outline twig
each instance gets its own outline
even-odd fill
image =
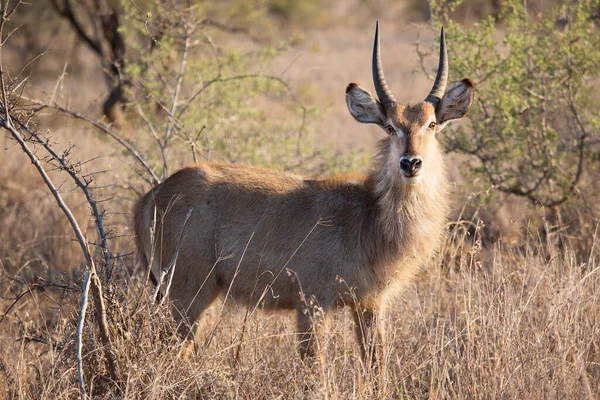
[[[21,128],[27,132],[31,137],[35,139],[37,144],[41,145],[51,156],[54,160],[58,161],[62,169],[68,173],[76,184],[81,190],[90,206],[94,217],[104,257],[106,274],[106,283],[110,280],[111,275],[110,262],[111,256],[108,248],[107,237],[103,224],[103,216],[104,212],[100,212],[97,205],[98,202],[93,198],[89,190],[89,183],[82,181],[75,171],[74,166],[66,163],[65,158],[58,155],[50,146],[47,141],[42,140],[37,133],[20,124]]]
[[[33,290],[37,288],[34,286],[35,287],[30,287],[25,291],[15,296],[14,300],[6,310],[0,318],[0,323],[1,323],[11,310],[25,295],[29,294],[33,294]]]
[[[569,81],[568,90],[570,107],[573,114],[581,131],[581,135],[579,139],[578,148],[578,164],[576,173],[575,177],[570,186],[569,193],[573,191],[579,182],[582,174],[584,157],[585,143],[586,140],[589,135],[582,120],[576,107],[573,95],[573,90]]]
[[[160,148],[162,145],[159,135],[154,125],[145,114],[143,110],[140,106],[136,99],[135,95],[132,93],[131,95],[133,104],[136,110],[136,112],[140,117],[147,127],[152,137]],[[166,161],[163,157],[163,163],[166,163]]]
[[[47,288],[56,288],[61,289],[64,291],[74,289],[66,285],[61,285],[53,283],[39,283],[40,278],[35,284],[31,285],[24,281],[8,276],[9,279],[13,280],[26,285],[28,289],[20,293],[15,295],[13,302],[9,305],[4,313],[0,317],[0,324],[6,318],[12,309],[16,306],[18,302],[28,294],[33,295],[33,292],[36,291],[43,292]],[[8,299],[10,298],[2,296],[1,299]],[[28,245],[30,243],[23,243],[22,246]]]
[[[415,43],[415,49],[419,60],[421,71],[426,75],[429,80],[434,80],[434,76],[430,74],[428,70],[425,66],[425,58],[431,55],[433,51],[425,52],[421,51],[420,44],[420,32],[418,32],[417,35],[417,40]]]
[[[207,127],[205,130],[205,137],[207,144],[206,152],[207,154],[207,161],[211,161],[211,147],[209,134],[208,129]]]
[[[166,267],[165,273],[169,272],[169,278],[160,304],[162,305],[168,295],[172,282],[180,249],[182,239],[183,239],[184,232],[193,211],[193,208],[190,208],[187,213],[180,233],[176,247],[175,252],[171,261],[167,268]]]
[[[81,305],[80,316],[77,327],[76,340],[77,341],[76,348],[76,354],[78,378],[82,400],[87,400],[87,395],[85,387],[83,372],[82,351],[83,346],[82,341],[83,331],[88,302],[88,297],[90,286],[90,275],[89,271],[85,271]]]
[[[228,24],[224,24],[209,18],[206,18],[200,21],[200,25],[205,25],[214,27],[218,29],[229,33],[238,34],[242,34],[250,39],[256,43],[261,41],[259,39],[250,33],[247,29],[239,27],[233,27]]]
[[[139,151],[135,147],[135,145],[128,140],[122,137],[116,132],[101,123],[68,108],[61,106],[57,103],[51,104],[44,103],[36,100],[27,98],[30,101],[42,108],[49,108],[69,115],[72,117],[86,122],[105,133],[123,147],[133,156],[152,178],[152,183],[155,185],[161,182],[161,180],[156,174]]]
[[[187,58],[189,46],[189,35],[186,35],[183,47],[183,51],[180,64],[179,72],[177,78],[175,90],[173,94],[171,108],[169,114],[169,118],[167,123],[167,127],[165,132],[163,145],[166,147],[168,141],[172,131],[173,127],[173,120],[177,106],[178,98],[180,93],[184,75],[185,69],[187,62]]]

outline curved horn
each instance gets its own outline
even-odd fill
[[[448,61],[446,44],[445,40],[444,27],[441,28],[440,45],[440,52],[438,69],[436,78],[430,93],[426,98],[425,101],[433,104],[436,108],[443,97],[446,91],[448,79]]]
[[[377,95],[380,101],[386,108],[390,105],[397,102],[396,100],[390,91],[385,80],[382,68],[378,27],[378,22],[377,20],[374,42],[372,64],[372,71],[374,84]]]

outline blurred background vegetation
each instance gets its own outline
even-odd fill
[[[465,121],[446,128],[441,140],[446,150],[454,200],[447,245],[436,263],[449,269],[463,269],[466,255],[500,246],[518,251],[528,248],[531,235],[549,246],[576,254],[569,265],[581,266],[593,258],[600,215],[600,114],[598,110],[600,80],[600,2],[596,0],[430,0],[346,0],[332,3],[324,0],[191,1],[125,0],[42,0],[22,4],[8,23],[7,32],[14,31],[4,48],[4,65],[16,82],[25,125],[40,132],[60,154],[66,154],[83,175],[93,177],[92,193],[100,200],[108,229],[116,285],[122,288],[139,278],[130,233],[131,206],[138,196],[185,164],[210,160],[260,165],[316,176],[367,170],[381,131],[355,123],[346,110],[343,90],[352,81],[371,88],[370,59],[375,19],[381,22],[383,59],[387,79],[397,99],[404,102],[421,101],[429,90],[437,62],[437,31],[445,26],[449,48],[451,82],[469,76],[477,86],[476,103]],[[37,175],[5,133],[0,138],[0,268],[1,313],[12,319],[0,323],[0,332],[23,340],[49,343],[49,329],[65,329],[63,302],[80,289],[82,260],[72,242],[72,233]],[[37,146],[67,200],[91,237],[95,228],[86,203],[72,188],[72,183]],[[13,301],[34,286],[43,289],[49,281],[58,293],[48,305],[31,312],[31,324],[24,316],[29,303]]]
[[[366,65],[370,27],[364,20],[396,15],[401,21],[382,25],[394,33],[386,39],[414,45],[410,54],[398,55],[393,47],[385,56],[399,96],[412,102],[419,97],[433,71],[436,44],[430,40],[424,50],[421,35],[432,38],[432,31],[445,24],[450,39],[451,79],[470,77],[478,86],[478,101],[466,124],[460,124],[442,138],[447,151],[457,157],[451,166],[456,182],[468,181],[469,185],[457,189],[456,194],[486,193],[486,201],[497,200],[492,209],[501,208],[506,201],[519,203],[519,216],[532,206],[548,210],[541,213],[556,223],[592,234],[597,191],[598,131],[597,102],[599,6],[595,1],[473,1],[389,2],[382,0],[337,2],[276,0],[249,2],[239,1],[174,3],[168,6],[154,1],[71,1],[55,0],[23,6],[10,23],[18,29],[12,41],[10,69],[30,78],[32,96],[88,119],[104,118],[103,123],[133,142],[160,180],[186,163],[208,159],[244,162],[293,170],[314,175],[364,169],[372,153],[373,136],[360,135],[361,127],[348,124],[339,100],[345,84],[334,87],[318,80],[328,62],[343,69],[348,80],[358,79],[346,71],[360,71],[359,77],[369,83]],[[498,237],[507,226],[489,218],[491,239]],[[120,173],[135,173],[136,163],[120,167]],[[360,58],[347,55],[361,46]],[[148,189],[131,180],[138,193]],[[55,116],[42,120],[47,124],[61,120]],[[79,90],[65,89],[65,85],[82,85]],[[315,70],[301,73],[313,61]],[[72,101],[86,107],[66,107]],[[334,64],[340,54],[344,64]]]

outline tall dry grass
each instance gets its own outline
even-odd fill
[[[559,237],[553,234],[543,239],[530,233],[520,247],[505,247],[501,241],[489,249],[480,248],[479,237],[463,234],[456,230],[436,260],[432,261],[392,308],[388,323],[387,356],[380,371],[363,367],[353,334],[352,317],[342,312],[332,317],[320,339],[321,355],[312,366],[304,364],[295,351],[294,319],[288,314],[259,312],[248,316],[243,307],[222,307],[222,299],[213,306],[206,315],[195,353],[188,361],[180,357],[185,346],[175,334],[176,328],[166,305],[148,308],[148,291],[141,290],[141,275],[130,276],[123,267],[109,291],[109,319],[123,379],[121,398],[152,399],[175,398],[538,398],[597,398],[600,394],[600,263],[596,250],[584,261],[567,248],[561,247]],[[77,317],[77,298],[76,294],[62,304],[53,325],[34,322],[34,317],[21,315],[27,338],[4,334],[0,340],[0,391],[10,398],[74,398],[79,396],[74,356],[74,327]],[[89,392],[96,398],[115,398],[115,385],[108,380],[94,326],[90,322],[86,327],[84,348],[85,376]],[[44,293],[34,292],[28,301],[31,310],[43,302]],[[3,331],[12,322],[3,321]]]

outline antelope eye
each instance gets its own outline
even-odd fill
[[[429,126],[430,129],[434,129],[436,127],[436,123],[435,122],[431,122],[429,125]]]
[[[386,132],[389,134],[390,134],[394,133],[394,129],[391,125],[387,125],[385,128]]]

